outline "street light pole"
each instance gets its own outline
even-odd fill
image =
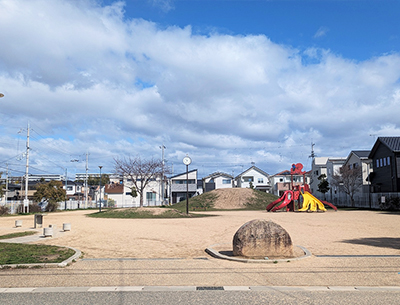
[[[102,166],[99,166],[100,172],[99,187],[99,212],[101,212],[101,172]]]

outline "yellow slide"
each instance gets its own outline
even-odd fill
[[[308,211],[306,210],[313,211],[318,211],[316,210],[326,211],[326,209],[323,203],[318,199],[308,192],[304,192],[304,194],[302,194],[303,198],[303,204],[302,208],[297,211]]]

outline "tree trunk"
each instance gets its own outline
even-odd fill
[[[143,196],[144,195],[140,194],[140,207],[143,207]]]

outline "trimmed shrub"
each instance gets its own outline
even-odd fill
[[[9,208],[5,206],[0,206],[0,216],[4,215],[8,215],[9,213]]]
[[[46,207],[46,212],[53,212],[57,210],[58,208],[58,203],[51,203],[49,202]]]

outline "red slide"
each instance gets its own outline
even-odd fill
[[[329,202],[320,200],[324,205],[327,205],[334,209],[336,211],[337,211],[337,207],[330,203]]]
[[[277,210],[287,206],[293,199],[293,191],[287,190],[289,191],[285,191],[283,195],[278,199],[268,205],[266,208],[267,211],[271,211],[273,212]],[[282,203],[276,206],[275,205],[279,203],[281,202],[283,202]]]

